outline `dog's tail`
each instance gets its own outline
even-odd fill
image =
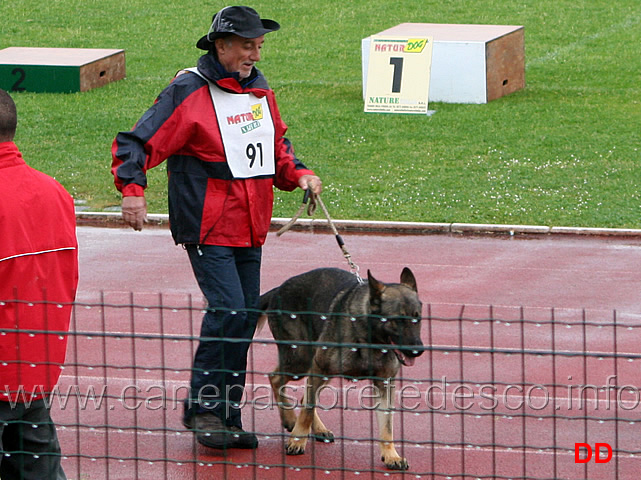
[[[259,304],[260,315],[257,322],[256,330],[256,334],[259,334],[262,330],[267,322],[268,318],[268,314],[267,311],[271,309],[271,305],[272,299],[276,293],[278,289],[278,287],[267,292],[260,297]]]

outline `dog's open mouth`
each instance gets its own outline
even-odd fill
[[[418,355],[406,355],[407,349],[399,349],[397,348],[392,350],[398,359],[403,365],[408,366],[413,366],[415,362],[415,357]],[[397,345],[393,341],[389,340],[392,345]]]

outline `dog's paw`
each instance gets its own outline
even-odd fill
[[[306,439],[300,439],[295,437],[291,437],[288,442],[286,450],[286,455],[300,455],[304,454],[305,450],[306,443]]]
[[[333,443],[335,439],[333,432],[329,430],[325,430],[327,431],[318,432],[314,432],[314,437],[317,441],[327,443]]]
[[[406,470],[409,468],[409,464],[405,458],[399,456],[397,457],[388,458],[382,457],[381,459],[384,463],[387,468],[393,470]]]

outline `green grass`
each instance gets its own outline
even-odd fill
[[[250,3],[265,17],[280,21],[282,30],[268,35],[260,67],[276,91],[280,107],[298,156],[324,179],[324,199],[333,218],[439,222],[496,223],[641,228],[641,152],[641,58],[637,41],[641,35],[641,3],[635,0],[577,2],[564,0],[529,2],[514,0],[388,3],[381,0],[342,2],[311,1],[279,2],[261,0]],[[14,94],[20,116],[17,142],[29,164],[54,176],[78,199],[86,200],[94,211],[120,204],[109,172],[111,143],[117,131],[130,129],[180,67],[193,66],[200,53],[193,44],[207,30],[212,13],[227,4],[216,2],[169,2],[156,0],[121,2],[102,0],[59,0],[48,2],[4,0],[0,5],[0,48],[19,46],[118,48],[126,49],[127,79],[81,94]],[[511,24],[526,26],[526,89],[483,105],[430,103],[434,116],[363,114],[360,39],[403,22]],[[151,172],[147,196],[151,212],[166,212],[166,175],[163,166]],[[277,193],[274,216],[291,216],[301,202],[299,193]]]

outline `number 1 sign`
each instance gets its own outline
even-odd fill
[[[431,37],[421,38],[410,38],[383,36],[371,36],[371,38],[364,112],[428,114],[428,103],[429,83],[433,41]]]

